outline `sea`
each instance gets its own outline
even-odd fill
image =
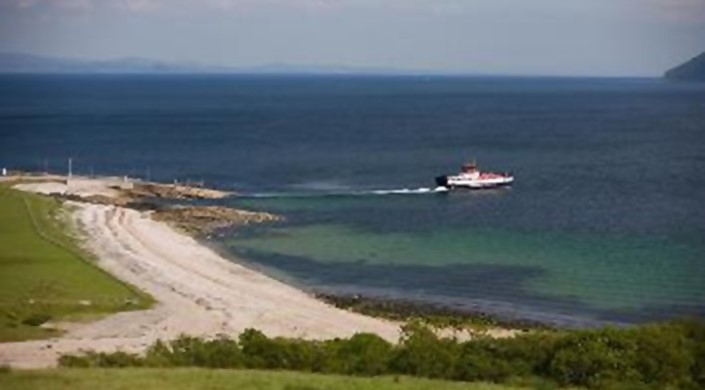
[[[273,212],[286,218],[282,223],[221,231],[206,240],[230,258],[309,291],[407,300],[515,319],[526,319],[563,327],[617,326],[686,317],[705,317],[705,84],[668,82],[660,79],[406,76],[85,75],[0,75],[0,167],[65,174],[69,157],[75,174],[115,175],[168,182],[202,182],[211,187],[236,191],[238,195],[210,204]],[[456,172],[466,161],[476,161],[482,170],[513,173],[516,181],[510,188],[476,191],[439,191],[433,177]]]

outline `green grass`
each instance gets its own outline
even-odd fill
[[[467,383],[442,381],[405,377],[385,377],[367,378],[274,371],[191,369],[180,368],[178,369],[68,369],[33,371],[12,371],[8,373],[0,373],[0,387],[5,390],[22,389],[51,389],[92,390],[98,388],[102,390],[135,389],[145,390],[158,389],[227,389],[250,390],[398,390],[502,390],[525,389],[525,387],[515,387],[483,383]]]
[[[93,260],[81,250],[72,234],[73,228],[64,214],[60,202],[52,198],[24,193],[11,189],[6,186],[0,186],[0,342],[43,338],[56,335],[58,331],[41,325],[46,322],[88,317],[120,311],[142,309],[152,304],[150,297],[117,280],[93,264]]]

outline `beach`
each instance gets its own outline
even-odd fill
[[[162,222],[154,221],[148,213],[121,207],[80,202],[66,202],[85,248],[97,258],[97,266],[155,298],[157,303],[151,310],[124,312],[90,323],[56,324],[66,330],[64,335],[53,339],[0,344],[0,363],[23,368],[55,367],[59,355],[83,350],[141,352],[157,340],[171,340],[183,334],[204,337],[223,335],[234,337],[247,328],[255,328],[270,336],[280,336],[310,339],[327,339],[350,336],[359,332],[374,333],[394,343],[399,338],[399,324],[365,316],[333,307],[304,292],[226,259],[189,236],[179,232]],[[61,183],[33,183],[19,186],[19,189],[36,192],[62,192]]]

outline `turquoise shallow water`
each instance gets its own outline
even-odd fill
[[[698,267],[699,256],[703,253],[701,248],[694,248],[673,243],[633,239],[618,240],[606,238],[532,234],[513,234],[502,232],[465,230],[441,231],[421,235],[393,233],[383,235],[361,232],[335,225],[314,225],[306,227],[277,229],[271,232],[271,237],[231,240],[232,245],[246,250],[307,258],[318,263],[355,263],[367,265],[386,265],[436,267],[454,265],[491,265],[533,268],[543,271],[523,282],[521,288],[531,293],[557,297],[567,296],[597,309],[614,309],[635,310],[647,305],[680,302],[705,301],[705,277]]]
[[[630,235],[603,235],[587,232],[571,232],[508,229],[499,227],[412,228],[418,215],[407,215],[408,230],[395,228],[383,233],[373,222],[381,217],[373,212],[369,222],[372,228],[365,227],[352,204],[363,203],[368,211],[375,206],[381,209],[398,208],[405,203],[436,203],[443,194],[386,196],[370,195],[355,199],[335,197],[323,197],[315,201],[283,198],[238,201],[244,206],[262,208],[292,216],[294,221],[277,227],[237,233],[225,240],[230,250],[277,274],[282,272],[290,281],[319,290],[349,294],[354,293],[427,301],[514,317],[529,318],[570,326],[590,326],[606,322],[627,323],[694,315],[700,315],[705,297],[705,271],[702,266],[705,245],[686,239]],[[337,219],[330,211],[337,210]]]

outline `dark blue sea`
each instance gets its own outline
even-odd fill
[[[687,316],[705,316],[705,85],[642,79],[501,78],[314,76],[24,76],[0,76],[0,167],[64,173],[68,156],[73,158],[74,171],[86,175],[121,175],[161,181],[205,181],[206,185],[237,191],[241,195],[220,202],[229,206],[269,211],[286,216],[286,222],[271,226],[221,232],[212,242],[238,260],[290,283],[316,291],[410,299],[510,317],[532,319],[567,326],[638,323]],[[462,163],[475,158],[482,169],[514,172],[516,182],[511,188],[471,192],[435,193],[434,176],[456,172]]]

